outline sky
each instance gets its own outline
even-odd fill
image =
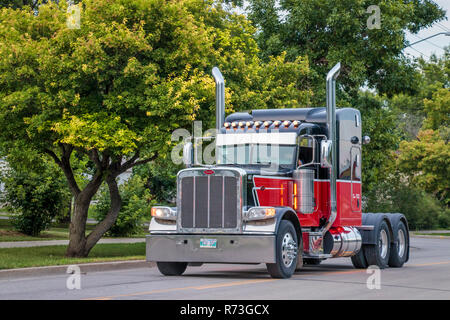
[[[439,35],[426,41],[422,41],[422,42],[407,48],[404,51],[405,54],[417,57],[423,56],[427,61],[433,53],[440,57],[444,52],[443,48],[450,45],[450,36],[443,35]],[[426,29],[421,30],[418,34],[414,35],[410,33],[407,33],[407,40],[411,43],[415,42],[441,32],[450,32],[450,0],[434,0],[440,7],[446,11],[446,20],[441,21]]]

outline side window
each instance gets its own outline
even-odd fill
[[[313,161],[313,149],[314,139],[311,137],[302,137],[299,142],[299,151],[298,164],[296,165],[302,165],[307,164]]]

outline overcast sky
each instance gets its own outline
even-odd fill
[[[404,52],[415,57],[423,56],[427,61],[429,57],[433,53],[439,56],[443,54],[444,52],[443,48],[450,45],[450,36],[443,35],[439,35],[428,40],[417,44],[410,47],[406,48]],[[441,32],[450,32],[450,0],[434,0],[438,5],[446,11],[446,17],[447,19],[434,24],[433,26],[427,29],[422,30],[416,35],[408,33],[407,36],[407,40],[411,43],[415,42]]]

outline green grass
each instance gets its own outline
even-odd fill
[[[68,258],[64,256],[66,251],[67,246],[50,246],[22,248],[0,248],[0,269],[6,269],[30,267],[62,265],[95,262],[115,261],[126,260],[136,260],[145,259],[145,243],[136,243],[132,244],[97,244],[92,250],[87,258]]]
[[[68,224],[55,224],[47,230],[41,232],[41,234],[37,237],[29,236],[19,232],[15,230],[11,224],[11,220],[6,220],[0,219],[0,242],[19,241],[31,241],[54,240],[69,240],[69,229]],[[147,227],[141,229],[141,231],[131,237],[144,237],[148,234]],[[88,224],[86,228],[86,235],[96,226],[92,224]]]
[[[20,232],[14,229],[12,225],[10,220],[0,220],[0,241],[28,241],[51,240],[68,240],[69,236],[68,224],[56,224],[52,227],[47,230],[43,231],[40,235],[36,237],[27,235]],[[94,226],[92,225],[88,225],[86,230],[92,230]]]
[[[423,235],[438,236],[449,236],[450,238],[450,233],[419,233],[415,232],[414,234],[419,235]]]

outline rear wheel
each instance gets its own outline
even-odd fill
[[[293,225],[290,221],[286,220],[281,220],[279,228],[276,237],[276,263],[270,263],[266,264],[269,274],[274,278],[290,278],[295,271],[297,264],[298,255],[297,237],[295,229]]]
[[[390,253],[389,264],[390,267],[402,267],[406,260],[409,247],[409,240],[407,230],[405,224],[399,220],[397,228],[397,240],[392,244]]]
[[[368,266],[368,264],[364,255],[364,245],[362,245],[361,248],[357,254],[351,257],[351,260],[354,267],[360,269],[366,269]]]
[[[364,249],[364,255],[366,259],[368,266],[375,265],[382,269],[387,267],[390,255],[390,245],[391,241],[389,229],[387,224],[385,220],[382,220],[378,229],[378,233],[376,235],[376,245],[366,245]]]
[[[163,275],[168,276],[178,276],[183,274],[187,267],[188,263],[184,262],[157,262],[157,265],[158,269]]]

